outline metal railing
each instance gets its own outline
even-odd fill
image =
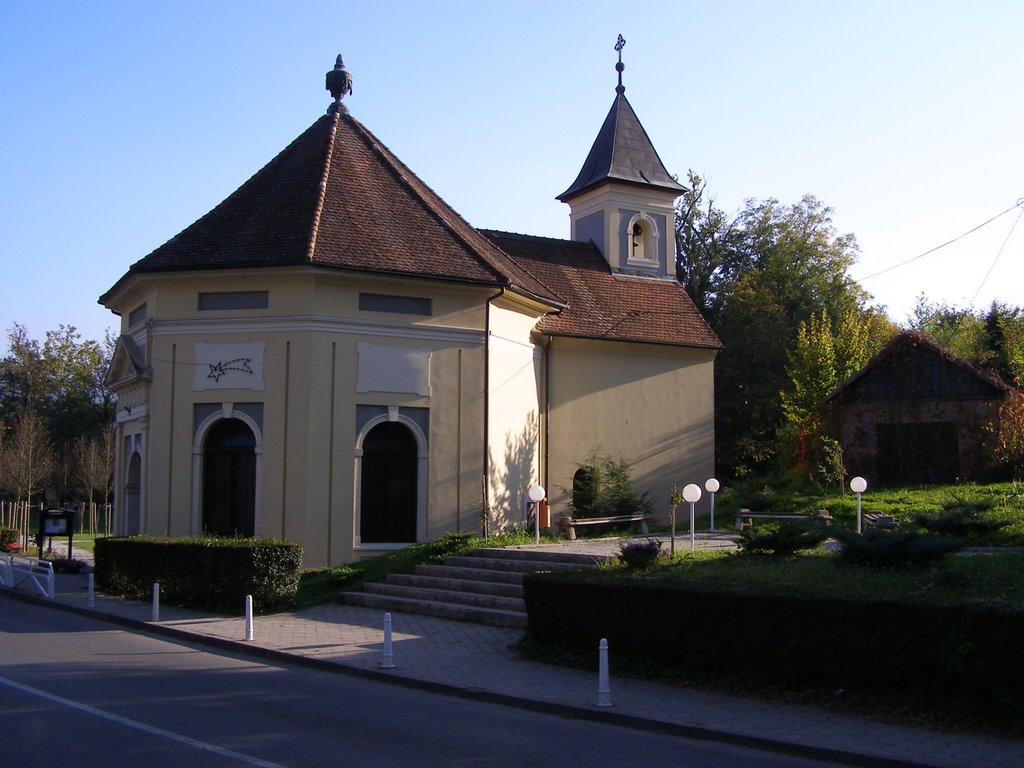
[[[23,584],[38,591],[43,597],[54,598],[54,574],[52,562],[31,557],[2,555],[0,561],[0,585],[14,590]]]

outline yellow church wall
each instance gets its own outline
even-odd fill
[[[573,475],[589,451],[601,447],[617,459],[621,457],[629,463],[636,492],[649,491],[657,515],[665,516],[673,481],[702,483],[714,472],[713,373],[714,351],[654,345],[642,345],[554,338],[550,354],[550,414],[548,490],[554,514],[569,511]]]
[[[531,333],[538,319],[537,308],[504,299],[493,303],[491,308],[489,346],[488,478],[492,508],[491,525],[494,531],[523,523],[527,490],[541,480],[540,463],[542,424],[542,350],[531,340]]]
[[[308,565],[340,564],[366,554],[355,550],[357,492],[356,469],[356,405],[427,409],[430,456],[427,466],[426,496],[419,539],[433,538],[448,530],[478,530],[483,469],[485,304],[494,289],[353,276],[323,271],[274,270],[273,274],[231,275],[230,290],[269,290],[267,310],[198,311],[197,292],[226,284],[208,274],[153,276],[132,284],[119,308],[124,318],[141,300],[147,302],[148,324],[128,330],[146,347],[154,370],[149,399],[144,473],[143,530],[154,534],[197,535],[201,532],[200,464],[193,458],[195,405],[262,403],[262,437],[257,494],[256,534],[302,541]],[[195,343],[223,344],[263,341],[263,389],[213,389],[194,391]],[[357,391],[360,344],[422,349],[429,357],[429,393]],[[430,316],[358,311],[359,292],[425,297],[431,300]]]

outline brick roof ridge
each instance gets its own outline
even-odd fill
[[[349,115],[347,118],[370,150],[382,160],[384,167],[392,173],[396,179],[422,206],[427,213],[465,246],[470,254],[508,288],[548,302],[562,303],[555,292],[527,270],[515,259],[492,242],[471,225],[436,192],[402,161],[362,123]]]
[[[337,133],[340,111],[336,111],[329,114],[331,121],[330,134],[318,191],[317,201],[313,215],[313,220],[311,224],[309,242],[306,254],[306,262],[313,262],[322,214],[327,192],[327,188],[330,176]]]

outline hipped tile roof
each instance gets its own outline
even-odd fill
[[[129,268],[129,274],[185,270],[312,265],[463,281],[510,288],[550,303],[556,300],[549,289],[475,230],[400,161],[372,133],[350,115],[335,113],[320,118],[260,171],[206,215]],[[104,302],[116,286],[99,300]]]
[[[613,274],[602,254],[593,243],[545,238],[487,230],[482,233],[553,289],[567,307],[544,318],[537,327],[539,332],[556,336],[652,343],[718,349],[722,344],[678,282]]]

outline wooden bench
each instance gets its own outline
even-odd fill
[[[894,517],[876,512],[867,512],[862,517],[868,528],[875,528],[879,529],[892,530],[898,527],[899,523]]]
[[[748,509],[740,509],[737,514],[735,526],[737,530],[752,530],[754,519],[797,520],[802,520],[830,524],[832,519],[828,511],[823,509],[810,513],[774,513],[752,512]]]
[[[605,517],[581,518],[560,518],[558,522],[560,534],[571,540],[576,540],[575,528],[582,526],[617,525],[630,524],[632,532],[648,533],[648,528],[645,516],[641,514],[624,515]]]

